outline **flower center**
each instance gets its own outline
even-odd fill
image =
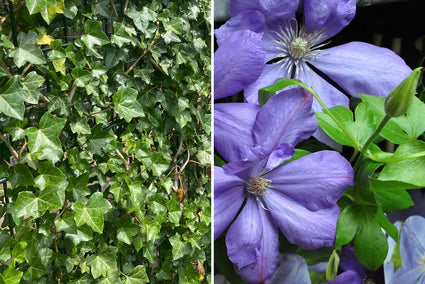
[[[287,21],[284,26],[280,26],[279,31],[271,31],[275,39],[274,41],[276,45],[273,47],[279,52],[276,56],[270,63],[281,64],[280,68],[286,70],[288,76],[293,77],[297,77],[299,72],[308,71],[309,67],[303,62],[308,62],[316,59],[321,53],[317,50],[327,44],[320,44],[326,36],[325,29],[323,28],[319,30],[308,33],[302,25],[298,25],[297,21],[294,19],[290,21]]]
[[[308,42],[305,38],[299,37],[297,37],[291,42],[289,52],[292,57],[299,59],[301,59],[305,54],[308,50]]]
[[[267,186],[268,187],[270,187],[271,181],[271,180],[266,179],[259,177],[254,177],[256,178],[252,178],[248,183],[247,189],[248,193],[249,193],[256,196],[265,195]]]

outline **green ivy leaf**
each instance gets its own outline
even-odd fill
[[[129,245],[133,244],[132,243],[132,237],[136,235],[140,232],[140,228],[135,224],[132,221],[130,217],[128,217],[123,220],[117,220],[116,224],[117,226],[117,239]]]
[[[109,211],[113,207],[107,200],[103,198],[103,194],[101,192],[93,193],[85,205],[80,202],[74,203],[72,207],[75,212],[75,219],[77,226],[82,226],[80,225],[86,224],[90,226],[94,231],[101,233],[103,232],[104,222],[103,215]]]
[[[101,276],[106,277],[116,271],[117,267],[116,257],[118,252],[118,248],[110,246],[104,246],[99,249],[98,253],[94,255],[90,255],[87,260],[87,264],[91,267],[91,272],[95,280]]]
[[[46,159],[51,161],[55,164],[60,159],[63,153],[62,145],[58,137],[60,132],[63,128],[65,126],[66,120],[62,118],[56,118],[47,111],[40,119],[39,128],[32,127],[25,130],[25,134],[28,138],[28,146],[31,154],[36,156],[39,160]]]
[[[185,256],[186,255],[191,253],[191,250],[187,242],[182,241],[180,234],[179,235],[178,233],[173,236],[169,238],[169,241],[172,246],[172,248],[173,260],[177,260]]]
[[[56,5],[56,0],[27,0],[26,2],[26,6],[30,14],[31,15],[40,12],[43,8]]]
[[[19,119],[19,120],[23,120],[24,116],[25,108],[24,101],[28,99],[30,94],[25,90],[20,82],[19,76],[15,76],[10,79],[7,82],[0,90],[0,113],[3,113],[8,116]]]
[[[23,278],[25,279],[23,280],[29,281],[34,284],[35,280],[48,273],[47,269],[45,268],[41,262],[40,258],[35,258],[35,260],[34,261],[30,261],[30,265],[28,269],[25,273]]]
[[[23,272],[21,271],[16,270],[9,266],[3,273],[3,277],[4,283],[11,284],[18,284],[20,281],[23,275]]]
[[[39,193],[37,197],[32,193],[26,192],[20,192],[14,208],[15,212],[15,217],[18,218],[27,215],[33,216],[34,218],[38,218],[43,215],[46,210],[60,209],[62,207],[65,200],[65,188],[56,186],[48,186],[43,190]]]
[[[127,43],[131,43],[133,40],[132,36],[137,34],[134,28],[124,25],[126,24],[114,22],[114,33],[111,38],[111,42],[116,44],[120,48]]]
[[[17,38],[18,42],[18,47],[10,54],[14,59],[15,64],[20,68],[20,67],[24,66],[26,62],[37,65],[47,63],[44,55],[40,48],[37,45],[38,36],[35,32],[27,34],[22,32],[19,33]]]
[[[133,270],[131,274],[126,277],[125,284],[143,284],[150,283],[149,277],[148,276],[146,272],[146,267],[142,265],[137,265]]]
[[[87,242],[93,239],[93,231],[86,225],[77,228],[75,221],[75,214],[69,212],[65,212],[59,220],[55,220],[55,226],[57,232],[63,231],[66,233],[65,237],[71,240],[74,246],[78,246],[82,242]]]
[[[25,100],[27,102],[33,104],[37,104],[39,100],[39,89],[43,84],[45,80],[42,76],[38,75],[35,71],[31,71],[33,72],[28,73],[25,78],[22,82],[23,88],[27,91],[29,95]]]
[[[137,100],[138,92],[134,89],[122,86],[120,86],[117,92],[113,97],[113,102],[115,106],[115,110],[121,118],[124,118],[129,123],[133,117],[144,117],[145,115],[142,107]]]
[[[95,46],[101,46],[105,45],[109,43],[109,39],[108,38],[102,30],[102,23],[99,21],[86,20],[84,27],[86,34],[81,37],[81,39],[89,48],[93,48]]]
[[[108,145],[108,144],[114,140],[115,136],[112,134],[106,131],[102,131],[101,125],[97,125],[91,130],[92,134],[89,138],[88,147],[87,149],[89,153],[100,155],[102,154],[102,149]]]
[[[34,185],[34,179],[32,174],[27,166],[23,164],[16,164],[13,169],[15,173],[12,177],[11,175],[10,181],[13,187],[20,186],[29,186]]]

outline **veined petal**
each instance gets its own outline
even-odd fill
[[[306,249],[314,249],[326,246],[331,246],[334,244],[336,232],[336,225],[340,212],[337,205],[330,208],[324,209],[317,211],[312,211],[283,194],[274,190],[270,190],[270,192],[261,198],[264,202],[273,219],[288,240],[288,241]]]
[[[403,267],[409,267],[413,269],[418,269],[424,273],[425,271],[425,265],[424,261],[425,255],[425,218],[418,216],[410,216],[406,221],[402,229],[400,243],[400,251]]]
[[[322,41],[326,40],[335,35],[349,24],[355,15],[356,9],[356,0],[304,0],[304,19],[306,31],[309,33],[322,30],[327,35]]]
[[[297,0],[270,0],[266,1],[262,0],[253,0],[249,1],[243,0],[232,0],[231,3],[229,12],[231,17],[235,17],[239,13],[250,10],[256,10],[260,11],[265,15],[269,17],[273,17],[277,14],[282,17],[283,16],[287,19],[294,18],[298,7],[299,1]]]
[[[251,11],[246,11],[239,14],[234,17],[230,18],[227,22],[218,29],[216,29],[214,33],[216,37],[218,46],[222,46],[231,35],[236,31],[245,30],[249,30],[256,33],[261,33],[267,30],[265,17],[263,13],[253,10],[249,10]]]
[[[247,102],[254,104],[258,104],[258,90],[265,87],[269,86],[275,83],[276,79],[281,78],[288,78],[291,76],[285,68],[279,68],[282,66],[279,64],[266,64],[261,74],[256,81],[249,85],[244,89],[244,95]]]
[[[302,205],[311,211],[315,211],[334,206],[345,191],[354,184],[354,172],[349,162],[337,152],[333,151],[320,151],[305,156],[297,160],[288,163],[266,174],[265,178],[272,180],[271,184],[275,190],[289,197],[297,203]]]
[[[295,77],[305,84],[312,87],[315,92],[316,92],[323,102],[328,108],[341,105],[342,106],[349,107],[349,100],[347,96],[342,93],[337,89],[330,84],[303,63],[302,69]],[[320,111],[321,113],[322,108],[316,99],[314,99],[312,107],[315,112]],[[336,72],[339,68],[335,68]]]
[[[391,280],[390,284],[409,283],[416,283],[424,272],[423,270],[415,268],[416,267],[410,267],[402,266],[395,272]]]
[[[278,268],[272,278],[269,284],[310,284],[311,282],[309,274],[307,265],[303,257],[295,254],[287,254],[285,253],[280,255],[280,264]]]
[[[290,88],[270,98],[268,102],[259,110],[253,128],[253,133],[255,145],[260,145],[269,153],[282,143],[286,143],[294,147],[300,142],[310,137],[317,130],[317,120],[311,107],[313,96],[302,88]]]
[[[278,231],[276,225],[270,220],[270,216],[258,203],[254,197],[250,197],[247,203],[235,222],[231,226],[226,236],[226,243],[228,251],[229,259],[236,264],[235,260],[242,264],[247,264],[244,266],[237,264],[238,272],[244,280],[250,283],[268,283],[274,272],[279,262],[279,246]],[[249,253],[252,247],[256,248],[256,258],[255,262],[249,263],[253,259]],[[262,231],[259,239],[254,240],[252,230]]]
[[[243,159],[245,159],[250,148],[254,146],[254,143],[252,135],[252,128],[254,124],[257,113],[260,107],[257,105],[245,103],[224,103],[214,105],[214,143],[217,150],[227,162],[231,162]]]
[[[284,162],[288,160],[294,156],[295,150],[293,147],[286,143],[281,143],[283,144],[278,145],[271,153],[268,158],[267,163],[265,167],[266,169],[271,170],[279,166]]]
[[[255,81],[261,73],[264,66],[264,60],[265,56],[262,50],[262,34],[255,33],[247,30],[241,30],[233,33],[223,42],[214,54],[214,100],[235,94],[242,90],[245,86]]]
[[[317,59],[309,62],[328,76],[352,96],[358,96],[359,93],[385,97],[389,94],[391,90],[395,87],[412,72],[411,68],[407,66],[403,59],[401,58],[392,51],[388,49],[361,42],[353,42],[330,48],[321,52]]]
[[[216,239],[230,224],[235,217],[241,206],[244,200],[245,196],[243,185],[243,181],[237,177],[225,174],[222,168],[218,167],[214,167],[214,239]]]

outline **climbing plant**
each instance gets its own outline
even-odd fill
[[[208,0],[179,1],[159,0],[148,1],[72,0],[0,0],[0,183],[0,283],[210,283],[211,254],[210,249],[211,202],[210,173],[210,99],[210,5]]]

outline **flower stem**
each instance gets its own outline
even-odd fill
[[[331,117],[331,118],[340,128],[347,136],[353,143],[355,150],[355,154],[360,148],[360,146],[356,140],[351,134],[341,123],[331,112],[320,98],[316,92],[310,87],[299,81],[298,85],[303,88],[310,92],[316,99],[322,107],[324,112]]]

